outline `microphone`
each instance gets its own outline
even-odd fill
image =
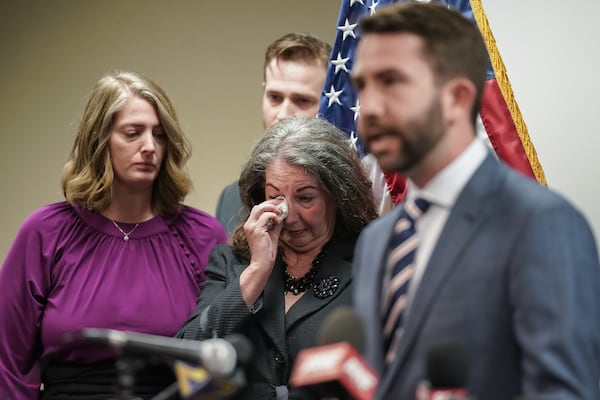
[[[378,377],[376,373],[366,362],[359,353],[364,347],[364,334],[361,321],[351,307],[339,307],[325,320],[319,332],[317,342],[320,346],[300,351],[291,374],[290,385],[298,387],[304,387],[322,398],[369,400],[374,398],[378,382]]]
[[[466,384],[468,375],[468,365],[465,348],[462,344],[456,341],[447,341],[430,348],[426,355],[426,380],[417,386],[416,397],[417,400],[469,400],[466,388]]]
[[[115,349],[122,352],[126,351],[164,356],[192,364],[201,365],[212,377],[225,378],[234,374],[239,363],[246,363],[252,356],[252,347],[249,340],[242,336],[234,336],[233,340],[213,338],[202,341],[183,339],[108,329],[88,328],[81,331],[79,336],[88,341],[110,346]]]
[[[246,379],[243,370],[237,368],[233,374],[226,378],[211,376],[206,369],[186,362],[178,361],[173,363],[179,391],[183,399],[223,399],[228,398],[237,392],[238,390],[246,385]],[[243,366],[247,364],[253,356],[253,352],[251,344],[247,338],[239,334],[232,334],[226,337],[226,340],[230,342],[237,351],[239,363]]]

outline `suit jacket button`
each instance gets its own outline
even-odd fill
[[[282,364],[284,363],[284,359],[282,355],[282,354],[277,351],[274,351],[273,353],[273,357],[276,363],[278,364]]]

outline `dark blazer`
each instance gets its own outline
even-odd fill
[[[244,208],[240,196],[238,183],[237,181],[224,188],[219,197],[215,215],[216,219],[220,221],[225,228],[230,237],[236,227],[242,220],[244,216]]]
[[[298,352],[304,348],[315,346],[319,328],[326,317],[339,306],[351,304],[352,258],[355,240],[337,240],[333,239],[321,264],[316,283],[325,277],[336,276],[339,280],[339,287],[333,295],[324,299],[317,298],[310,288],[285,314],[284,307],[282,259],[278,260],[259,300],[251,308],[244,303],[238,278],[249,262],[236,256],[228,246],[220,245],[214,248],[205,271],[207,279],[203,284],[197,307],[179,333],[178,337],[201,340],[213,337],[223,337],[232,333],[240,333],[248,337],[254,346],[254,356],[251,363],[246,369],[249,386],[235,398],[244,399],[276,399],[276,390],[285,391]],[[290,387],[290,399],[299,398],[301,392]]]
[[[433,346],[447,339],[460,340],[466,346],[469,369],[467,386],[469,393],[477,399],[492,400],[511,400],[521,393],[537,398],[561,400],[580,399],[599,399],[600,355],[600,269],[596,246],[590,228],[580,213],[558,195],[501,164],[490,153],[459,196],[433,251],[404,323],[404,330],[397,356],[381,379],[377,399],[414,399],[416,386],[424,376],[425,353]],[[367,340],[365,357],[379,372],[383,371],[380,299],[386,253],[393,226],[402,208],[398,207],[364,229],[359,239],[354,259],[355,286],[354,295],[355,307],[365,323]]]

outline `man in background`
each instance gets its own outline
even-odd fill
[[[362,141],[384,171],[399,171],[408,177],[409,190],[405,202],[366,227],[361,233],[354,256],[354,303],[367,331],[365,357],[381,375],[376,399],[412,399],[425,376],[427,352],[450,343],[462,353],[451,356],[463,360],[437,373],[455,377],[459,366],[467,364],[459,383],[474,399],[507,400],[523,395],[532,399],[600,399],[600,269],[596,244],[586,219],[565,199],[501,163],[476,136],[475,123],[486,73],[487,51],[477,27],[444,4],[408,2],[381,8],[376,15],[361,20],[360,27],[362,34],[355,56],[352,78],[362,107],[358,125]],[[435,364],[431,370],[445,367]]]
[[[318,116],[319,102],[326,75],[331,46],[315,36],[305,33],[289,33],[276,40],[267,48],[265,56],[263,84],[264,88],[262,106],[263,128],[267,129],[281,120],[295,115]],[[216,217],[225,227],[229,235],[241,221],[244,215],[237,181],[224,188],[218,200],[216,212]]]

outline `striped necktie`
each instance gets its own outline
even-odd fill
[[[386,363],[390,363],[393,359],[401,333],[402,318],[407,305],[407,295],[409,283],[413,275],[415,255],[419,244],[419,239],[415,229],[415,222],[429,208],[430,204],[427,200],[419,199],[407,200],[400,216],[394,227],[394,234],[390,244],[387,266],[390,278],[389,285],[385,294],[384,307],[385,312],[383,322],[384,351]]]

